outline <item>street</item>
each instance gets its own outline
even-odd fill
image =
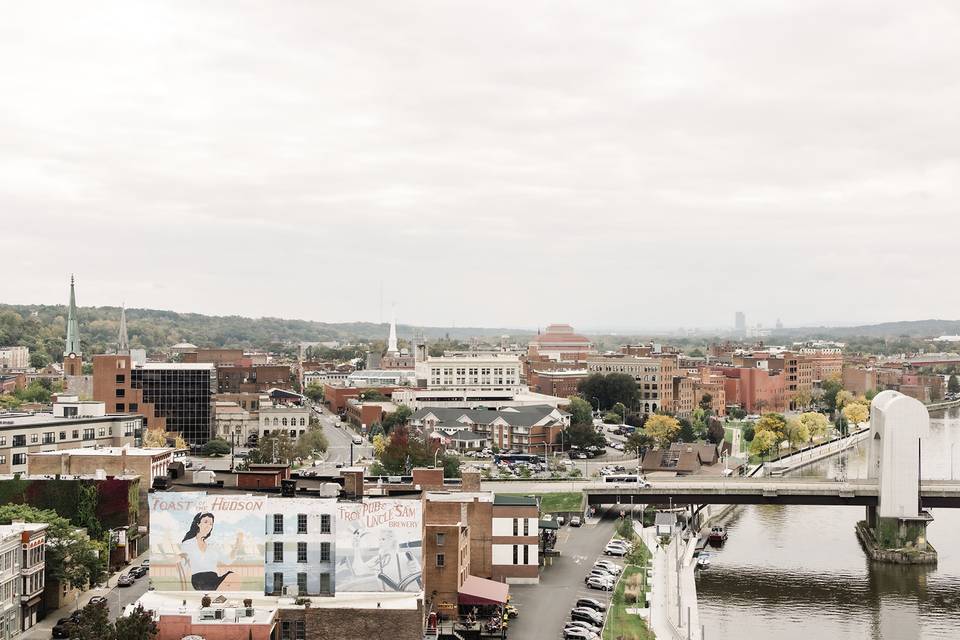
[[[134,566],[138,565],[149,557],[149,552],[135,559],[131,564],[120,571],[111,575],[108,580],[106,588],[95,588],[82,593],[74,605],[50,612],[32,628],[24,633],[21,640],[47,640],[51,638],[53,627],[59,619],[70,615],[74,610],[87,604],[93,596],[105,596],[109,605],[109,619],[115,620],[127,605],[131,604],[141,597],[147,590],[149,582],[149,573],[145,576],[136,580],[132,587],[116,587],[118,577]]]
[[[623,566],[622,559],[602,556],[604,545],[613,537],[620,506],[613,506],[601,513],[599,521],[594,524],[588,522],[578,529],[565,524],[559,531],[556,549],[562,554],[553,560],[553,565],[542,567],[539,585],[510,585],[511,602],[519,609],[519,616],[510,623],[509,636],[523,640],[561,639],[564,624],[570,620],[570,611],[579,597],[590,597],[605,603],[609,602],[612,593],[587,588],[583,580],[595,561],[602,557]]]

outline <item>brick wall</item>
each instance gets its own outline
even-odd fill
[[[303,609],[281,609],[278,614],[277,637],[281,637],[284,622],[290,623],[293,638],[293,624],[298,620],[305,622],[306,640],[423,640],[423,614],[422,603],[418,602],[417,609],[388,609],[382,608],[360,609],[313,608]],[[371,593],[371,602],[375,601],[376,595]],[[237,640],[245,640],[245,636],[241,635]]]

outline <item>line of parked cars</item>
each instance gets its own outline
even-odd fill
[[[585,578],[585,583],[588,588],[606,591],[613,591],[617,578],[622,572],[622,567],[612,562],[605,560],[598,560]]]
[[[617,540],[612,540],[605,546],[604,555],[620,557],[626,556],[630,550],[630,544],[623,540],[615,539]]]
[[[79,622],[83,610],[93,607],[99,606],[108,607],[106,598],[102,596],[93,596],[84,608],[76,610],[66,617],[58,619],[52,630],[52,638],[59,639],[69,638],[72,624]]]
[[[579,598],[570,614],[571,620],[564,625],[563,634],[565,640],[597,640],[603,625],[604,617],[607,606],[594,598]]]
[[[126,574],[121,575],[118,579],[117,585],[121,587],[128,587],[133,585],[136,580],[147,575],[149,571],[149,560],[145,560],[140,566],[131,567]]]

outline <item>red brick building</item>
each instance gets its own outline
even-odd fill
[[[775,412],[786,411],[788,404],[788,397],[786,387],[786,377],[783,371],[775,373],[764,368],[732,367],[725,367],[720,370],[725,377],[724,385],[726,405],[737,405],[749,413]]]

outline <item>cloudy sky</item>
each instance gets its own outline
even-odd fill
[[[395,300],[400,320],[410,324],[530,327],[566,320],[583,329],[729,326],[737,309],[764,324],[848,323],[960,316],[960,298],[948,293],[960,239],[960,73],[960,5],[954,2],[731,1],[727,2],[447,2],[122,2],[7,3],[0,25],[0,210],[5,270],[0,302],[29,303],[65,302],[70,271],[77,272],[79,303],[336,321],[380,319],[382,284],[384,317]]]

